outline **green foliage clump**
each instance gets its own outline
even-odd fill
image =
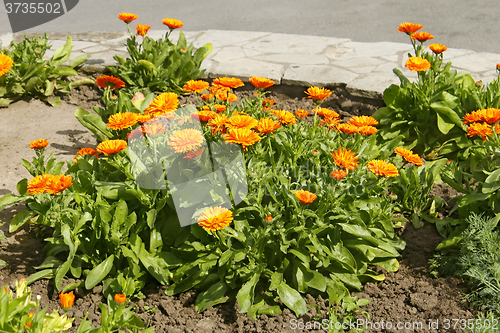
[[[482,310],[486,310],[500,312],[500,230],[497,226],[500,219],[499,215],[494,218],[488,218],[473,213],[467,219],[468,225],[463,232],[455,237],[453,242],[443,243],[437,248],[443,252],[437,255],[432,262],[433,267],[440,275],[452,275],[462,277],[473,285],[473,291],[464,297],[473,306]]]

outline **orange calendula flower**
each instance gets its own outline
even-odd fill
[[[225,132],[225,127],[227,120],[228,120],[226,115],[222,114],[218,114],[208,122],[207,126],[212,127],[211,133],[214,135],[219,131],[224,134]]]
[[[265,218],[265,220],[268,224],[269,223],[273,222],[273,217],[271,215],[267,215]]]
[[[493,124],[498,122],[499,120],[500,122],[500,109],[494,108],[488,108],[482,110],[482,120],[488,123],[489,124]]]
[[[170,92],[166,92],[159,95],[151,102],[149,106],[145,109],[144,114],[150,115],[157,116],[176,110],[179,106],[178,95],[174,93]]]
[[[426,32],[417,32],[410,35],[411,39],[413,39],[417,40],[421,42],[424,42],[430,39],[433,39],[434,37],[434,36]]]
[[[419,57],[410,57],[406,62],[405,67],[406,67],[411,71],[424,71],[430,68],[431,66],[430,62],[426,59]]]
[[[462,123],[466,125],[471,123],[483,121],[483,110],[478,110],[467,114],[464,117],[465,121]]]
[[[128,128],[137,124],[138,120],[138,114],[136,113],[129,112],[125,112],[123,113],[118,113],[111,115],[108,119],[108,123],[105,125],[109,128],[116,130],[120,130]]]
[[[321,88],[314,86],[308,88],[305,92],[305,93],[310,96],[304,98],[310,98],[316,101],[322,101],[328,97],[333,93],[329,90],[324,88]]]
[[[232,89],[229,87],[227,87],[219,85],[214,84],[210,87],[209,92],[213,94],[223,92],[228,92]]]
[[[199,120],[203,122],[207,122],[214,117],[217,113],[213,111],[209,111],[203,110],[204,111],[199,111],[196,113],[191,114],[191,117],[196,120]]]
[[[417,154],[415,154],[410,150],[402,148],[395,148],[395,151],[398,155],[403,157],[407,162],[412,163],[418,166],[422,166],[423,164],[422,160],[420,158]]]
[[[75,298],[75,296],[72,291],[68,293],[63,293],[59,294],[59,297],[61,305],[64,308],[62,309],[68,310],[73,306]]]
[[[406,33],[406,34],[410,35],[421,29],[423,26],[419,24],[404,22],[398,27],[397,31]]]
[[[348,122],[348,123],[359,127],[366,126],[373,126],[378,124],[378,121],[374,118],[370,116],[354,116],[356,117],[352,117]]]
[[[92,148],[81,148],[76,154],[74,158],[74,162],[76,163],[78,162],[77,158],[78,156],[82,156],[89,155],[94,156],[97,158],[99,158],[96,150]]]
[[[204,150],[204,148],[202,148],[195,151],[191,151],[186,154],[183,158],[186,159],[192,159],[202,154]]]
[[[377,133],[378,129],[372,126],[360,126],[362,127],[358,127],[358,131],[363,135],[371,135]]]
[[[231,129],[236,128],[246,128],[251,129],[257,126],[258,122],[257,120],[250,116],[246,115],[235,115],[228,119],[226,123],[226,126]]]
[[[175,29],[183,27],[183,22],[179,20],[170,18],[167,18],[162,20],[162,23],[167,26],[171,29]]]
[[[447,50],[447,47],[441,44],[431,44],[428,46],[430,50],[436,54],[439,54]]]
[[[339,148],[337,151],[332,153],[332,155],[334,159],[336,165],[342,168],[349,170],[355,170],[358,165],[358,157],[355,157],[355,152],[345,148]]]
[[[192,93],[200,93],[209,88],[209,83],[205,81],[201,80],[190,80],[183,86],[183,90],[188,91]]]
[[[217,78],[213,80],[212,84],[228,88],[230,88],[234,89],[245,86],[242,80],[234,77],[228,78],[230,77],[220,77],[222,78]]]
[[[271,133],[277,129],[281,127],[281,124],[268,117],[264,117],[266,118],[261,118],[258,122],[256,128],[261,134]]]
[[[493,133],[491,126],[486,123],[473,123],[472,125],[471,123],[467,130],[467,136],[471,137],[477,135],[481,136],[484,142],[485,140],[486,142],[486,137],[492,135]]]
[[[30,142],[30,148],[33,149],[41,149],[46,147],[49,143],[50,142],[45,139],[38,139],[40,140],[35,140]]]
[[[99,87],[113,89],[119,89],[125,87],[125,83],[120,79],[113,76],[111,76],[105,75],[107,76],[102,76],[96,79],[96,83]]]
[[[106,140],[100,143],[97,147],[97,151],[108,155],[116,153],[127,148],[127,142],[123,140],[119,139],[115,139],[117,140]]]
[[[142,126],[141,127],[142,134],[147,135],[149,136],[147,137],[156,137],[161,134],[167,131],[167,127],[160,123],[147,123]]]
[[[280,122],[284,125],[289,124],[296,124],[297,122],[297,120],[292,112],[283,110],[274,110],[273,114],[278,117]]]
[[[500,71],[500,63],[496,64],[496,70],[499,71]]]
[[[248,146],[252,145],[261,140],[261,137],[256,133],[250,129],[246,128],[232,128],[229,133],[223,136],[226,142],[234,143],[242,145],[243,150],[247,150]]]
[[[223,101],[233,102],[237,100],[237,96],[234,94],[226,92],[220,92],[216,93],[215,97],[220,100]]]
[[[336,178],[334,179],[339,180],[345,177],[348,173],[347,171],[341,170],[335,170],[331,172],[331,177]]]
[[[264,98],[263,101],[263,106],[270,106],[274,105],[276,101],[272,99]]]
[[[115,294],[114,297],[114,301],[119,304],[121,304],[125,303],[127,299],[126,295],[120,294]]]
[[[203,134],[199,130],[191,128],[179,130],[172,134],[167,144],[177,153],[184,153],[200,148],[204,141]]]
[[[227,109],[225,105],[219,104],[216,104],[212,105],[212,106],[218,114],[219,113],[226,111],[226,109]]]
[[[153,115],[149,114],[137,114],[137,123],[138,123],[142,124],[147,122],[152,119],[153,119]]]
[[[25,324],[25,325],[27,328],[31,328],[31,319],[30,321]],[[32,312],[28,314],[28,318],[30,319],[34,316],[34,312]]]
[[[142,25],[140,24],[136,26],[136,34],[141,36],[144,37],[145,37],[148,31],[151,27],[150,25]]]
[[[198,219],[198,223],[201,227],[207,231],[217,231],[223,229],[229,225],[233,220],[233,215],[232,211],[222,207],[218,206],[219,207],[211,207],[202,212]]]
[[[0,54],[0,77],[4,75],[9,72],[13,65],[13,61],[12,58],[7,55],[3,54]]]
[[[72,177],[70,176],[60,175],[56,175],[52,177],[47,181],[46,190],[47,192],[55,195],[56,194],[72,185]]]
[[[251,77],[249,80],[250,82],[255,88],[260,89],[265,89],[275,85],[275,82],[272,80],[266,78],[260,77]]]
[[[295,116],[302,119],[303,118],[307,117],[309,115],[308,111],[301,109],[295,111]]]
[[[122,13],[120,14],[119,14],[118,18],[128,24],[129,23],[138,18],[138,16],[134,14],[130,13]]]
[[[359,133],[359,130],[360,128],[354,125],[346,123],[341,123],[343,124],[338,124],[336,128],[340,131],[347,134],[352,134]]]
[[[386,178],[389,177],[395,177],[399,175],[399,173],[395,165],[392,164],[382,160],[372,160],[367,164],[367,168],[375,174]]]
[[[202,94],[200,97],[204,100],[206,101],[211,100],[215,98],[215,95],[213,94]]]
[[[294,193],[297,199],[303,203],[306,204],[312,203],[317,197],[315,194],[304,190],[299,190]]]
[[[53,175],[47,174],[43,174],[37,176],[29,181],[27,186],[27,190],[30,195],[39,194],[45,193],[47,189],[47,185],[50,179],[52,179]]]

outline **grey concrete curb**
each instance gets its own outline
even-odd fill
[[[183,32],[189,42],[198,48],[208,43],[212,44],[213,50],[202,64],[202,69],[206,69],[205,78],[213,78],[223,76],[234,76],[246,81],[253,76],[267,77],[282,85],[311,86],[325,86],[344,85],[351,94],[360,97],[381,99],[384,90],[392,84],[399,84],[399,80],[393,72],[393,68],[398,68],[412,81],[418,76],[404,67],[409,52],[413,51],[411,44],[384,42],[363,43],[339,38],[256,32],[208,30],[204,31]],[[48,33],[52,47],[46,54],[49,58],[56,48],[65,43],[67,35],[71,36],[74,45],[70,60],[81,54],[89,54],[89,59],[81,70],[89,73],[104,72],[107,65],[114,66],[118,63],[112,58],[115,54],[125,58],[129,57],[125,45],[128,34],[111,32],[87,32],[85,33]],[[480,53],[463,49],[448,49],[444,54],[445,62],[452,61],[453,69],[470,73],[475,80],[487,83],[497,78],[496,64],[500,62],[500,54]],[[2,46],[7,47],[12,40],[21,41],[24,37],[23,33],[13,34],[0,35]],[[155,39],[165,36],[165,30],[152,30],[147,35]],[[179,31],[174,31],[170,38],[174,42],[178,39]],[[25,34],[29,37],[35,34]]]

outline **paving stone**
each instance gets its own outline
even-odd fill
[[[359,77],[358,75],[350,71],[335,67],[324,65],[295,65],[289,67],[285,72],[283,77],[282,84],[313,86],[323,86],[331,84],[345,83],[346,84]]]
[[[383,61],[375,58],[369,57],[359,57],[357,58],[351,58],[344,60],[332,61],[331,63],[338,67],[342,67],[359,74],[369,73],[373,70],[379,65],[387,63]]]
[[[207,30],[196,38],[193,43],[196,48],[199,48],[208,43],[211,43],[214,49],[217,49],[226,46],[233,46],[238,43],[246,42],[246,43],[258,38],[265,36],[270,35],[270,33],[262,32],[253,32],[231,31],[224,31],[222,34],[221,31],[211,30]]]
[[[289,53],[275,53],[271,54],[265,54],[257,56],[252,57],[253,59],[270,62],[276,63],[295,64],[328,64],[329,62],[328,58],[324,55],[307,54]]]
[[[455,58],[460,57],[466,55],[474,54],[475,52],[471,50],[461,49],[456,49],[450,48],[443,52],[443,56],[444,62],[447,62]]]
[[[110,45],[121,44],[126,43],[128,37],[129,37],[128,33],[124,33],[124,35],[120,37],[108,40],[105,40],[101,41],[101,44],[106,44]]]
[[[237,59],[246,58],[246,55],[241,47],[229,46],[231,47],[225,47],[221,49],[216,53],[212,56],[211,57],[212,53],[207,56],[212,58],[211,59],[220,63]]]
[[[399,85],[400,82],[398,77],[394,74],[372,74],[360,77],[350,82],[346,87],[346,88],[352,95],[361,97],[377,99],[381,99],[383,96],[383,92],[392,84]]]
[[[113,49],[116,51],[129,52],[126,50],[128,50],[126,46],[121,47]]]
[[[104,52],[94,53],[90,54],[88,62],[93,63],[93,62],[97,62],[100,60],[104,61],[102,62],[103,66],[109,65],[110,66],[115,66],[118,64],[114,58],[112,56],[117,55],[124,58],[128,57],[128,53],[124,52],[118,52]]]
[[[318,54],[323,51],[328,47],[332,45],[336,45],[349,40],[347,39],[333,38],[329,37],[307,36],[288,34],[269,34],[269,35],[261,38],[244,46],[247,48],[254,49],[266,53],[290,53],[313,54]]]
[[[275,64],[249,59],[239,59],[230,61],[222,63],[213,64],[209,77],[226,76],[234,76],[246,80],[252,76],[265,77],[280,83],[286,66],[279,64]]]
[[[109,48],[104,45],[98,45],[83,49],[83,52],[89,53],[93,53],[107,51],[109,50],[111,52],[113,51],[109,49]]]
[[[348,57],[373,57],[390,56],[395,54],[398,52],[403,51],[407,52],[413,49],[411,45],[400,43],[387,42],[365,43],[348,41],[348,42],[343,43],[337,48],[328,48],[326,51],[326,55],[332,60],[340,59],[339,60],[345,59]]]
[[[66,40],[48,40],[48,45],[52,45],[51,46],[50,50],[54,51],[58,49],[59,47],[64,45],[66,44]]]
[[[3,48],[8,48],[10,44],[13,40],[13,33],[5,33],[0,36],[0,46]]]
[[[488,71],[495,68],[497,63],[500,63],[500,55],[498,54],[488,53],[483,52],[479,53],[476,53],[459,57],[453,59],[452,63],[453,67],[459,68],[468,72],[479,72]]]
[[[72,40],[73,48],[72,46],[72,51],[78,51],[83,49],[86,48],[98,45],[97,43],[80,41],[76,41]]]

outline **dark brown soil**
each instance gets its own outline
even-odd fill
[[[373,328],[370,332],[394,332],[398,322],[403,324],[422,323],[423,329],[396,330],[399,332],[430,332],[428,321],[440,320],[440,329],[431,332],[445,332],[441,329],[443,320],[452,318],[463,319],[473,318],[473,314],[459,298],[466,289],[461,280],[453,278],[434,278],[429,272],[428,260],[432,257],[434,248],[442,240],[432,224],[427,224],[417,231],[409,224],[401,235],[408,247],[403,251],[399,272],[387,274],[386,280],[378,284],[368,283],[362,292],[353,294],[359,297],[369,299],[370,303],[362,309],[370,314],[370,320]],[[159,332],[294,332],[291,323],[296,317],[286,308],[281,315],[270,317],[264,315],[255,320],[238,313],[238,305],[233,302],[212,308],[199,315],[194,309],[195,292],[190,291],[174,297],[166,296],[162,286],[148,285],[144,291],[146,298],[142,300],[135,300],[136,313]],[[8,222],[1,227],[7,237],[0,249],[0,258],[9,264],[0,268],[0,285],[13,285],[14,281],[36,272],[34,267],[42,263],[44,241],[36,236],[36,230],[28,226],[14,234],[8,233],[8,223],[18,210],[25,209],[24,204],[16,204],[0,212],[0,223]],[[346,118],[352,115],[369,115],[382,105],[383,101],[354,98],[343,87],[330,87],[335,92],[323,106],[334,109]],[[55,130],[62,132],[85,131],[83,127],[77,127],[72,120],[77,105],[89,110],[98,103],[99,91],[93,87],[79,87],[64,103],[66,110],[74,104],[74,112],[64,112],[53,116],[68,119],[68,128],[54,128],[38,129],[36,140]],[[304,87],[275,88],[271,97],[277,101],[275,108],[293,111],[300,109],[312,110],[313,102],[303,98]],[[98,304],[103,301],[100,286],[88,293],[77,292],[76,303],[68,313],[69,317],[82,318],[87,311],[90,319],[98,322],[100,315]],[[35,295],[41,295],[41,306],[51,309],[60,309],[59,301],[51,279],[34,282],[31,287]],[[73,141],[69,135],[55,138],[66,142],[52,142],[66,147],[64,153],[56,154],[60,159],[69,159],[81,148],[93,140]],[[321,321],[328,318],[328,300],[307,296],[307,302],[317,304],[322,312],[317,314]],[[4,144],[4,152],[0,151],[4,155],[13,150],[25,150],[26,142],[9,142],[9,151]],[[306,322],[314,321],[315,309],[297,320]],[[21,178],[16,173],[2,175],[16,179],[8,179],[7,184],[14,184]],[[0,194],[15,193],[15,187],[5,185],[0,190]],[[251,91],[240,91],[239,98],[249,96]],[[439,187],[433,194],[443,193],[449,189]],[[23,129],[21,120],[16,124],[9,123],[9,127],[16,125]],[[191,99],[183,98],[181,103],[191,103]],[[376,329],[384,321],[386,329]],[[13,162],[18,168],[22,168],[19,160]],[[389,321],[394,329],[387,329]],[[448,194],[447,201],[453,196]],[[68,280],[64,284],[74,281]]]

